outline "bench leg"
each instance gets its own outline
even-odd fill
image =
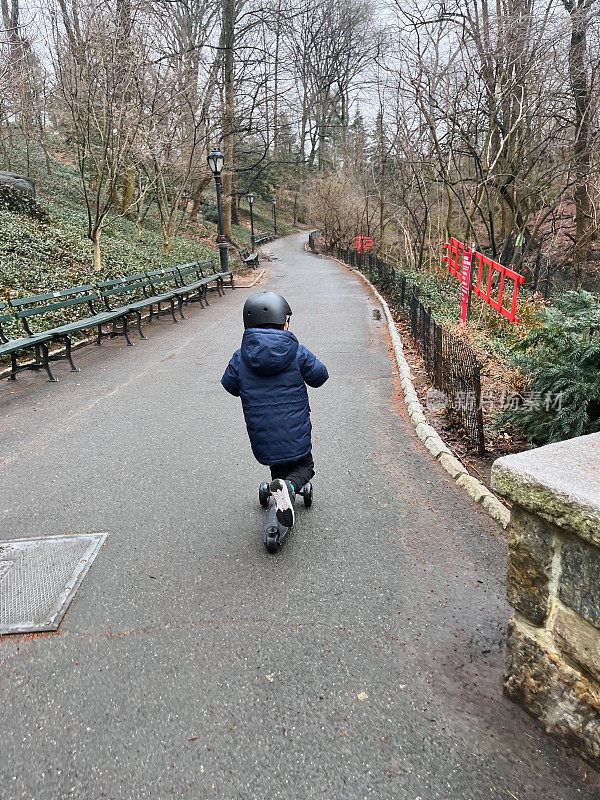
[[[140,337],[140,339],[145,340],[149,339],[144,334],[141,326],[142,320],[141,313],[140,311],[136,311],[137,321],[137,325]]]
[[[97,334],[97,339],[95,343],[95,346],[101,346],[102,342],[102,329],[101,325],[98,325],[97,328],[98,333]]]
[[[171,298],[170,302],[171,308],[171,312],[174,324],[178,324],[178,321],[175,315],[175,305],[174,298]]]
[[[122,319],[123,329],[123,334],[126,340],[127,346],[133,346],[133,342],[131,342],[131,341],[128,334],[128,328],[127,317],[123,315]]]
[[[217,282],[217,287],[220,295],[224,297],[225,293],[223,286],[223,280],[221,277]]]
[[[72,355],[71,353],[72,349],[72,345],[70,337],[65,337],[66,357],[70,364],[72,372],[80,372],[80,369],[76,367],[72,359]]]
[[[178,299],[178,308],[181,318],[182,319],[186,319],[186,318],[183,313],[183,298],[180,294],[177,299]]]
[[[41,345],[43,356],[42,364],[48,375],[49,382],[58,382],[58,378],[54,376],[50,368],[49,361],[49,354],[48,347],[45,343]],[[74,371],[79,371],[73,364],[70,358],[70,339],[67,339],[68,345],[67,351],[68,357],[70,361]]]
[[[11,353],[11,373],[8,379],[12,381],[16,381],[18,368],[16,357],[16,353]]]
[[[206,284],[202,287],[202,291],[205,305],[208,306],[211,304],[208,301],[208,288]]]

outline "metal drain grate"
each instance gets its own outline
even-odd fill
[[[0,634],[48,631],[57,629],[74,595],[105,540],[108,532],[21,539],[0,543]]]

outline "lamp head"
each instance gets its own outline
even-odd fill
[[[220,176],[223,169],[224,163],[224,155],[220,151],[216,150],[212,150],[207,157],[207,162],[214,176],[216,177]]]

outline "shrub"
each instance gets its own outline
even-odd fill
[[[581,290],[567,292],[556,298],[555,305],[544,309],[539,316],[539,327],[535,328],[513,347],[512,359],[529,379],[529,384],[520,407],[503,411],[500,421],[513,423],[529,441],[538,444],[553,442],[598,431],[600,427],[600,306],[594,296],[588,292]]]
[[[205,221],[217,224],[219,219],[218,214],[218,210],[216,205],[212,205],[206,204],[202,208],[203,217]]]

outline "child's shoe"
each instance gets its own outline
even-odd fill
[[[270,491],[276,503],[276,515],[279,522],[282,526],[289,528],[294,525],[294,493],[287,481],[280,479],[274,479],[270,485]]]

